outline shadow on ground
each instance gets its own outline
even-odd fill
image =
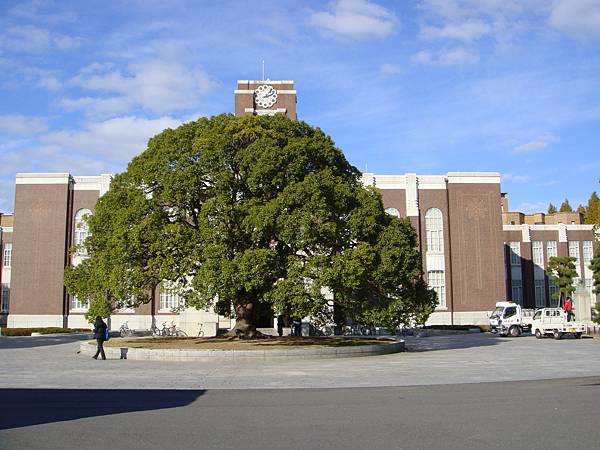
[[[508,342],[512,339],[526,339],[526,336],[515,338],[502,337],[488,333],[483,333],[479,334],[438,335],[427,337],[405,337],[405,347],[407,352],[424,352],[455,349],[462,349],[478,347],[493,346]]]
[[[56,336],[58,335],[32,336],[7,337],[5,336],[0,338],[0,350],[4,349],[27,348],[39,347],[46,346],[59,345],[82,340],[91,339],[93,335],[90,333],[76,333],[78,334]]]
[[[175,408],[188,405],[204,394],[206,390],[178,390],[158,389],[154,390],[108,389],[81,390],[77,389],[0,389],[0,397],[2,404],[2,411],[0,415],[0,430],[50,423],[74,420],[82,418],[101,416],[131,412]]]

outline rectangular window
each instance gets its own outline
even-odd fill
[[[548,241],[547,244],[547,256],[548,260],[553,257],[557,257],[557,242],[555,241]]]
[[[520,266],[521,264],[520,246],[520,242],[509,242],[510,252],[510,258],[511,266]]]
[[[438,303],[438,307],[442,308],[446,308],[445,285],[445,271],[428,271],[428,284],[430,288],[434,290],[437,294]]]
[[[4,312],[8,312],[9,308],[10,294],[10,290],[9,286],[5,285],[2,285],[1,294],[1,311]]]
[[[88,310],[88,306],[87,302],[82,301],[76,296],[72,296],[71,301],[71,310],[74,311],[86,311]]]
[[[543,250],[543,243],[540,241],[533,241],[532,244],[532,253],[533,263],[537,266],[541,268],[544,268]]]
[[[593,258],[593,245],[592,241],[583,241],[583,255],[584,267],[589,268],[590,263]]]
[[[167,310],[171,311],[179,307],[183,304],[183,300],[177,294],[165,287],[161,287],[160,298],[160,310],[166,311]]]
[[[544,307],[545,307],[545,280],[543,279],[536,279],[534,280],[535,286],[535,306],[539,308]]]
[[[513,279],[512,282],[512,301],[521,305],[523,301],[522,288],[522,280],[518,279]]]
[[[568,241],[568,246],[569,256],[574,258],[576,259],[575,263],[575,267],[578,274],[580,274],[580,260],[579,241]]]
[[[12,243],[5,243],[4,245],[3,260],[3,267],[7,268],[11,268],[12,258]]]
[[[555,280],[550,277],[548,278],[549,292],[549,303],[550,307],[557,307],[558,305],[559,297],[558,299],[559,293],[559,288],[555,281]]]

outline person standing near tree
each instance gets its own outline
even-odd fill
[[[283,335],[283,331],[284,321],[283,315],[278,315],[277,320],[277,332],[280,337]]]
[[[573,317],[573,309],[572,300],[570,296],[568,296],[565,301],[564,309],[567,315],[567,322],[570,322],[572,317]]]
[[[94,325],[94,337],[97,341],[97,351],[93,358],[93,359],[97,359],[100,354],[102,360],[106,360],[105,352],[104,351],[103,344],[106,338],[107,324],[102,320],[101,316],[97,316]]]

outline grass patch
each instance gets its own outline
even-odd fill
[[[90,332],[90,329],[75,329],[55,327],[40,327],[38,328],[2,328],[0,333],[4,336],[30,336],[33,332],[47,334],[72,333]]]
[[[395,343],[393,339],[377,339],[346,337],[298,337],[286,336],[252,340],[233,340],[224,337],[202,338],[115,338],[106,342],[104,346],[111,347],[145,348],[154,349],[181,349],[190,350],[194,349],[205,350],[255,350],[273,348],[298,348],[331,347],[340,347]]]

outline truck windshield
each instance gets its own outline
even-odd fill
[[[501,317],[502,313],[504,308],[502,307],[496,307],[495,309],[490,316],[490,318],[497,318]]]

